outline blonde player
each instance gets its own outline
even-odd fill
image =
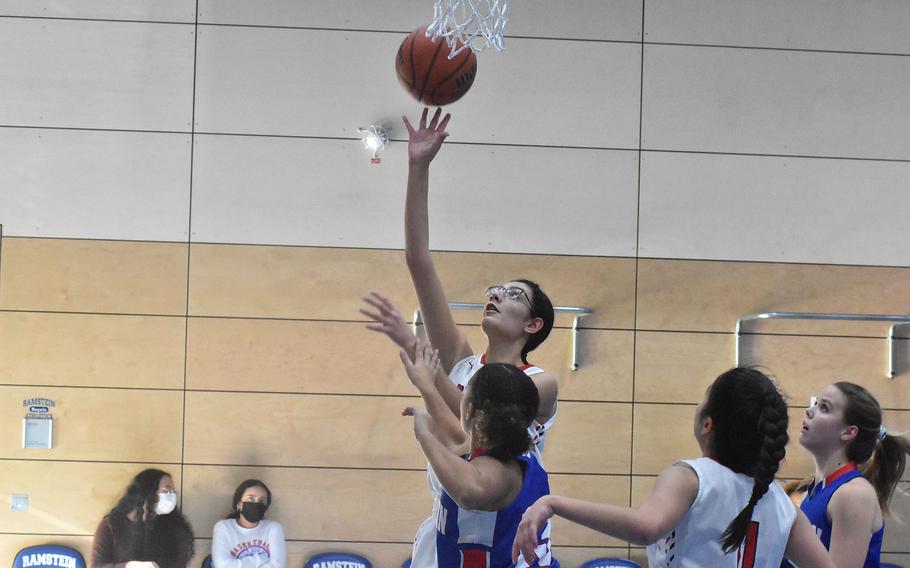
[[[882,409],[875,397],[865,388],[850,382],[837,382],[829,386],[813,400],[803,421],[799,441],[813,456],[816,469],[814,477],[803,487],[801,507],[839,568],[878,568],[888,504],[903,474],[910,445],[905,437],[888,433],[884,426]]]

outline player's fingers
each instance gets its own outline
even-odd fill
[[[409,134],[410,135],[414,133],[414,129],[411,124],[407,116],[402,116],[403,121],[406,128]]]
[[[435,112],[429,125],[430,130],[435,130],[439,121],[441,114],[441,108],[438,106]]]
[[[377,313],[371,311],[361,307],[358,311],[365,316],[375,321],[381,321],[381,315]]]
[[[405,350],[401,349],[399,352],[400,358],[407,372],[410,374],[413,368],[413,365],[409,355]]]
[[[437,128],[437,131],[443,131],[444,134],[444,132],[446,127],[451,117],[451,113],[447,113],[439,124]]]

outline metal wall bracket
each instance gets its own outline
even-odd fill
[[[758,320],[775,319],[846,321],[874,321],[891,323],[887,337],[888,356],[887,361],[887,378],[892,379],[896,376],[895,359],[895,332],[898,327],[910,324],[910,315],[851,314],[820,313],[780,312],[765,312],[743,316],[737,319],[735,331],[735,366],[739,366],[742,336],[743,332],[742,328],[745,323]]]
[[[578,359],[577,336],[579,329],[578,324],[580,319],[593,313],[592,309],[583,307],[563,306],[557,306],[553,308],[555,313],[566,313],[574,315],[572,324],[570,364],[569,368],[573,371],[579,369]],[[484,303],[448,302],[449,308],[455,310],[479,310],[485,307]],[[412,331],[417,335],[419,327],[423,325],[420,309],[418,306],[414,311],[413,316]]]

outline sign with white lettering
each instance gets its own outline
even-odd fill
[[[365,558],[359,555],[344,553],[324,553],[311,557],[306,563],[304,568],[372,568],[372,564]]]

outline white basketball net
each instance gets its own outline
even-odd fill
[[[435,0],[433,23],[427,28],[427,35],[434,39],[443,37],[450,48],[449,60],[468,47],[477,52],[492,46],[500,51],[504,49],[503,33],[508,20],[508,10],[509,0]]]

